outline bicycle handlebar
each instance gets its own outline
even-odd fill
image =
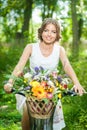
[[[75,92],[74,89],[70,89],[72,90],[68,90],[67,92],[63,92],[63,97],[65,96],[69,96],[67,95],[72,96],[77,96],[79,94]],[[19,94],[24,96],[26,95],[22,92],[26,90],[24,89],[22,89],[18,91],[15,90],[17,89],[12,88],[11,92],[17,94]]]

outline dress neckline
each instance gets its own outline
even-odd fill
[[[51,57],[51,56],[54,52],[54,48],[55,44],[54,43],[52,51],[48,56],[44,56],[41,51],[40,44],[42,43],[39,43],[38,46],[39,51],[42,57],[47,58]]]

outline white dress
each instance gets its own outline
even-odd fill
[[[57,70],[59,60],[60,46],[56,44],[54,44],[54,47],[51,55],[47,57],[44,57],[42,54],[38,43],[34,44],[32,44],[32,53],[30,59],[30,68],[33,72],[35,67],[39,67],[41,66],[45,69],[50,71],[46,71],[49,72],[50,74],[50,72],[55,70],[56,72]],[[56,106],[55,113],[54,111],[53,124],[53,130],[60,130],[65,127],[65,124],[63,114],[61,101],[59,100]],[[26,100],[26,97],[23,96],[19,94],[14,95],[16,96],[16,101],[17,99],[16,106],[17,109],[22,115],[23,111],[23,106]]]
[[[60,47],[59,45],[55,44],[54,43],[54,47],[51,55],[47,57],[44,57],[42,54],[38,43],[34,43],[36,44],[32,44],[32,53],[30,59],[30,68],[33,72],[35,67],[39,67],[41,66],[45,69],[49,70],[49,72],[53,71],[55,70],[56,72],[58,65],[59,61]],[[65,127],[65,124],[63,114],[62,108],[61,101],[59,100],[56,106],[55,113],[54,111],[53,126],[53,130],[60,130]]]

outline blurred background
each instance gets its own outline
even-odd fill
[[[61,25],[62,33],[61,31],[62,37],[62,38],[60,42],[61,45],[65,47],[69,60],[77,75],[80,82],[87,91],[87,35],[87,0],[47,0],[49,1],[43,0],[13,0],[15,1],[7,0],[0,0],[0,130],[10,130],[8,129],[15,130],[21,130],[21,116],[17,111],[15,107],[16,103],[14,94],[9,94],[11,95],[6,94],[3,89],[3,84],[5,83],[6,79],[6,75],[11,73],[18,61],[26,44],[39,42],[38,41],[37,35],[37,31],[40,26],[42,22],[45,18],[51,17],[58,20],[58,21]],[[87,104],[86,106],[87,97],[85,93],[83,96],[79,97],[80,96],[72,97],[66,97],[62,99],[66,126],[65,130],[86,130],[87,128]]]

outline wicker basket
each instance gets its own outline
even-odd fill
[[[50,118],[54,111],[55,106],[53,102],[51,101],[53,100],[48,100],[50,101],[46,104],[44,101],[40,100],[35,99],[37,98],[31,97],[27,97],[27,104],[30,115],[35,118],[40,119],[45,119]]]

